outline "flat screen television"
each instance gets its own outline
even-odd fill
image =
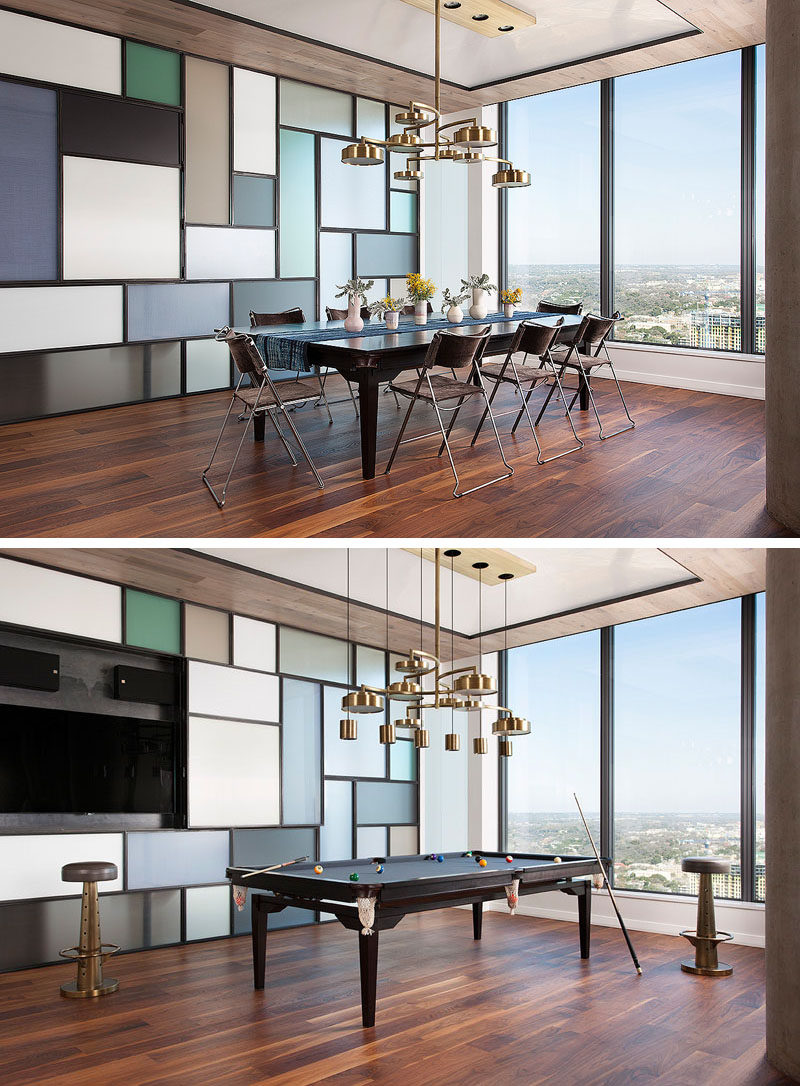
[[[0,705],[0,812],[10,814],[40,813],[73,814],[172,814],[176,809],[176,755],[175,724],[124,716],[92,714],[52,709]]]

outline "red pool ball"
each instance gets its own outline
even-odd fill
[[[513,856],[509,855],[508,854],[505,858],[506,862],[511,863],[513,862]]]

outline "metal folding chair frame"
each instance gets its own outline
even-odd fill
[[[591,369],[588,373],[584,368],[581,358],[578,342],[573,343],[568,353],[563,360],[559,360],[560,373],[557,377],[559,383],[570,363],[570,359],[573,352],[577,355],[577,364],[573,362],[571,368],[578,369],[580,377],[579,385],[569,405],[568,412],[572,408],[580,394],[581,381],[585,384],[592,408],[598,424],[600,440],[606,440],[635,428],[635,423],[630,414],[606,345],[606,336],[598,345],[592,358],[598,358],[601,348],[605,353],[606,359],[600,362],[598,366],[609,366],[618,393],[629,424],[621,427],[611,433],[604,433],[602,421],[595,402],[590,381]],[[555,390],[555,385],[553,385],[536,419],[536,424],[538,424]],[[595,366],[590,369],[599,368]]]

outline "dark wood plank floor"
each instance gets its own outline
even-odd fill
[[[755,537],[790,534],[766,513],[763,402],[629,383],[624,387],[637,429],[601,443],[589,414],[575,413],[586,449],[544,466],[537,465],[531,431],[521,426],[511,439],[511,417],[502,418],[500,428],[515,476],[460,500],[452,499],[452,477],[446,459],[437,459],[435,438],[404,446],[389,477],[381,474],[401,419],[391,396],[380,396],[378,478],[366,482],[361,479],[358,428],[350,402],[335,404],[332,427],[321,409],[304,408],[295,419],[327,484],[320,492],[305,467],[292,468],[273,433],[262,446],[247,440],[225,509],[219,512],[200,480],[227,402],[224,392],[0,427],[0,478],[3,490],[0,536],[139,537],[263,536],[410,537],[435,534],[465,537]],[[467,408],[456,426],[465,487],[498,473],[499,459],[488,428],[470,452]],[[550,452],[566,447],[567,428],[557,414],[541,430]],[[619,415],[610,382],[598,382],[597,399],[612,421]],[[419,408],[410,433],[430,429],[433,413]],[[497,398],[499,412],[513,410],[518,402],[508,387]],[[239,432],[233,432],[223,448],[230,453]]]
[[[237,1086],[394,1083],[400,1086],[497,1083],[627,1086],[634,1083],[684,1086],[763,1086],[788,1082],[764,1060],[764,954],[757,947],[725,946],[725,959],[735,966],[731,979],[694,978],[679,972],[687,944],[674,937],[633,933],[644,976],[637,979],[618,929],[594,927],[592,959],[579,960],[577,924],[487,913],[482,942],[472,942],[471,914],[463,909],[406,917],[395,931],[381,934],[376,1027],[361,1029],[356,936],[335,924],[269,933],[267,991],[254,993],[247,937],[122,956],[106,971],[120,979],[120,991],[95,1003],[61,999],[57,989],[74,967],[66,965],[0,976],[0,1081],[41,1086],[187,1086],[226,1082]]]

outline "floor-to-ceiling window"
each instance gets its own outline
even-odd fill
[[[765,146],[766,114],[766,55],[765,46],[760,46],[755,49],[756,58],[755,146],[756,152],[755,187],[755,229],[756,237],[755,280],[755,314],[754,327],[755,347],[756,353],[764,353],[766,338],[765,315],[765,165],[766,161]]]
[[[754,883],[754,898],[762,902],[765,898],[765,713],[766,663],[765,657],[766,643],[766,632],[765,627],[766,613],[765,594],[761,593],[756,596],[755,615],[755,784],[754,800],[755,822],[754,857],[755,864]]]
[[[583,301],[585,311],[598,311],[600,302],[600,235],[599,226],[600,144],[599,83],[595,83],[509,102],[508,111],[508,157],[530,169],[534,180],[530,188],[508,191],[509,220],[514,224],[508,233],[508,269],[506,286],[523,288],[523,306],[532,309],[541,298],[559,302]]]

